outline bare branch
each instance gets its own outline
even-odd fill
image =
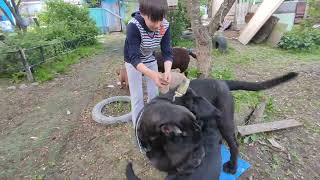
[[[17,4],[18,9],[19,8],[21,4],[22,0],[19,0]]]
[[[208,18],[211,18],[212,16],[212,8],[213,0],[208,0],[207,8],[208,8],[207,12],[208,14]]]
[[[19,15],[19,11],[16,3],[15,0],[11,0],[11,2],[16,14]]]
[[[222,20],[223,22],[224,18],[230,10],[233,5],[235,2],[235,0],[224,0],[224,1],[221,5],[219,9],[215,15],[211,20],[208,26],[209,26],[210,32],[213,36],[214,33],[218,28]]]

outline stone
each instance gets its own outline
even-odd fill
[[[19,87],[19,89],[26,89],[28,86],[24,84],[21,84]]]
[[[11,86],[6,89],[10,90],[15,90],[16,88],[16,86]]]
[[[38,86],[40,84],[37,82],[35,82],[30,84],[33,86]]]

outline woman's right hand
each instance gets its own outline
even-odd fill
[[[169,82],[168,82],[163,78],[159,72],[155,71],[152,70],[146,67],[143,63],[139,63],[137,66],[137,70],[141,72],[145,75],[151,78],[159,88],[163,88],[169,84]]]
[[[160,73],[158,72],[153,71],[152,76],[151,74],[151,79],[153,79],[153,80],[159,88],[163,88],[168,85],[168,82],[164,80]]]

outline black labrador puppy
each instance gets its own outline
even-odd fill
[[[230,91],[237,90],[241,90],[256,91],[268,89],[288,81],[295,78],[299,74],[294,72],[290,72],[290,73],[273,79],[262,82],[251,82],[237,81],[225,80],[203,79],[198,79],[192,80],[189,87],[198,95],[197,98],[193,98],[193,96],[188,93],[175,101],[176,104],[181,105],[185,107],[193,113],[197,115],[197,107],[201,107],[195,105],[194,99],[201,98],[207,99],[212,105],[220,111],[219,120],[216,121],[218,129],[230,148],[231,154],[230,161],[224,164],[223,169],[226,172],[234,174],[236,172],[237,168],[238,144],[236,140],[235,134],[234,113],[234,103],[233,98]],[[194,151],[190,147],[189,152],[185,153],[178,153],[183,157],[189,153]],[[170,130],[175,130],[175,132],[180,132],[179,127],[177,128],[173,126]],[[159,122],[163,121],[163,116],[164,112],[159,115]],[[178,163],[171,165],[171,167],[175,167]],[[169,169],[161,168],[164,170],[168,170]]]
[[[152,165],[159,170],[169,173],[166,179],[218,179],[220,174],[221,164],[220,149],[221,137],[216,122],[221,114],[220,111],[204,98],[196,95],[194,91],[190,88],[187,92],[185,96],[176,99],[176,102],[181,101],[180,99],[188,98],[192,98],[192,105],[185,105],[192,109],[193,113],[184,106],[177,105],[172,102],[172,97],[170,92],[165,96],[155,98],[150,103],[145,106],[140,115],[137,134],[140,144],[145,148],[146,154]],[[128,164],[126,174],[128,179],[139,179],[134,174],[131,164]]]

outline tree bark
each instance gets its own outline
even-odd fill
[[[224,1],[221,5],[214,17],[211,20],[208,26],[209,26],[209,31],[211,36],[215,35],[214,34],[217,30],[221,22],[222,24],[224,20],[224,18],[230,10],[233,5],[234,4],[236,0],[224,0]]]
[[[211,57],[212,45],[211,38],[206,27],[202,25],[200,17],[200,4],[199,0],[188,0],[187,3],[187,10],[190,17],[191,22],[191,26],[196,38],[197,60],[197,67],[200,72],[200,77],[208,77],[210,74],[212,67],[212,55]]]
[[[200,78],[205,78],[209,77],[212,71],[213,60],[212,53],[212,37],[217,30],[220,24],[232,6],[236,0],[226,0],[224,1],[216,14],[211,20],[208,26],[203,26],[201,22],[200,15],[200,0],[186,0],[188,14],[190,18],[191,22],[191,26],[194,33],[196,39],[197,57],[197,67],[200,72]],[[209,11],[212,11],[212,0],[208,0],[208,7]],[[213,12],[207,12],[211,15]]]
[[[208,12],[208,18],[211,18],[212,16],[212,8],[213,0],[208,0],[207,9],[208,7],[207,11],[208,9],[207,14]]]

